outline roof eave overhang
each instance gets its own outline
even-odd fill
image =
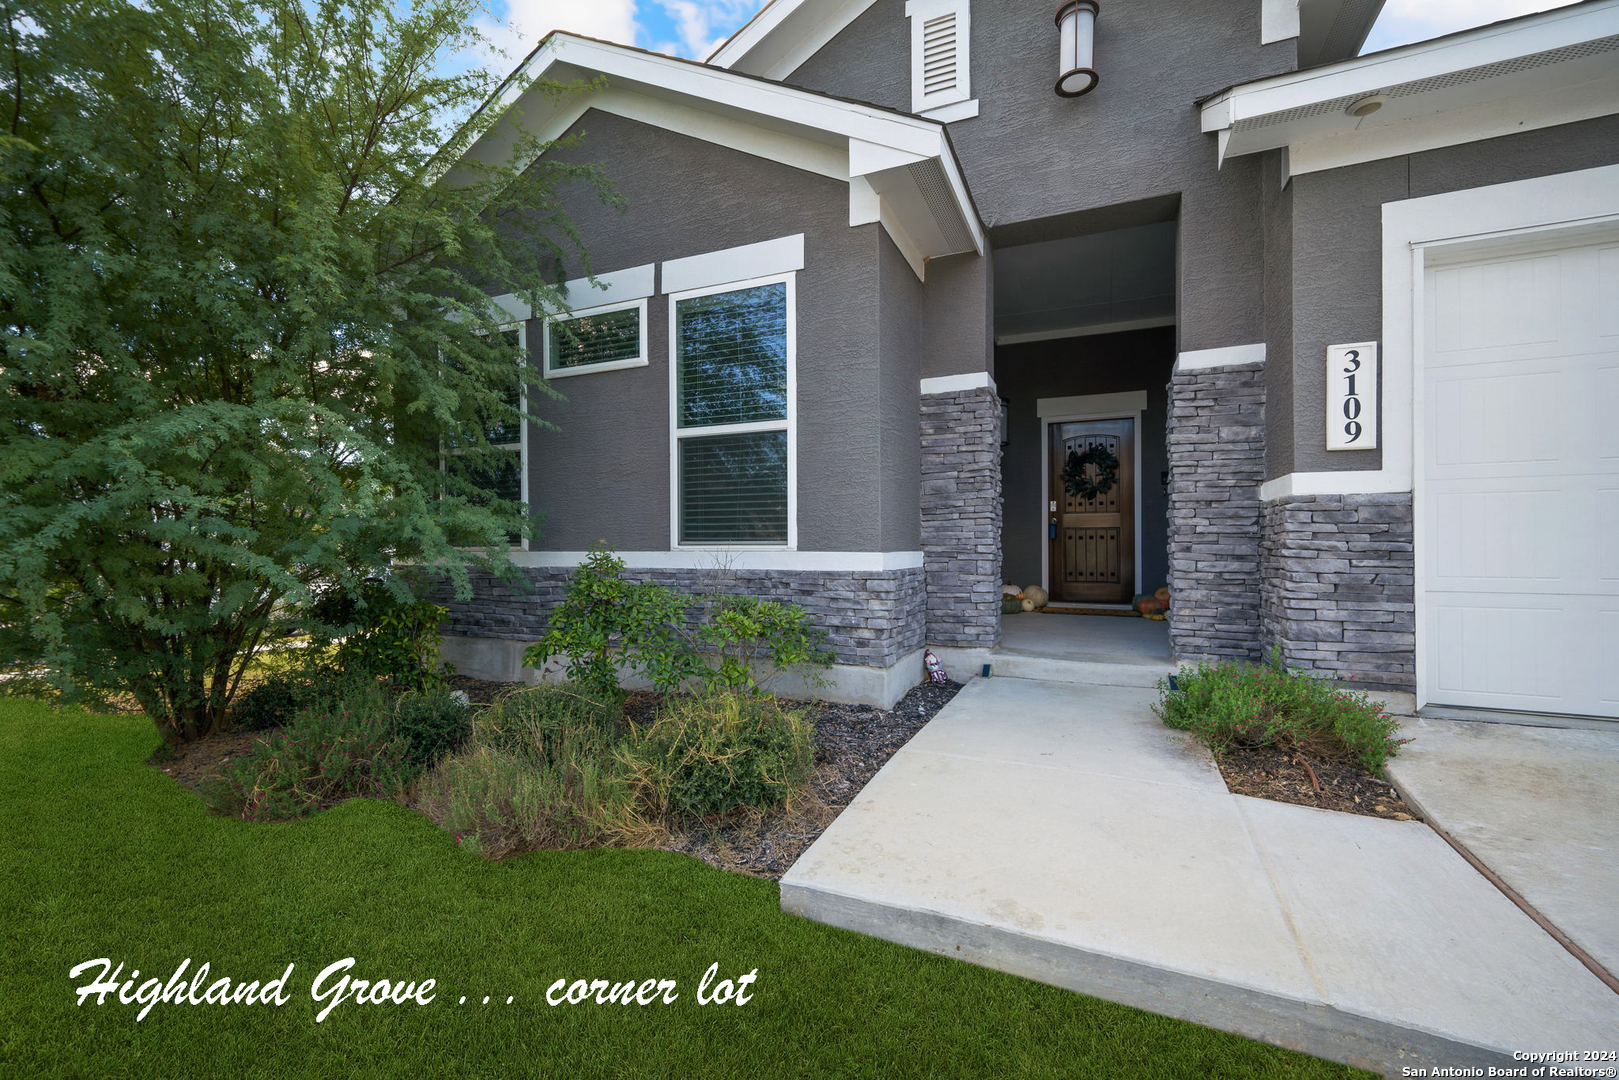
[[[543,145],[561,136],[590,107],[617,112],[850,183],[851,226],[881,221],[921,277],[928,259],[988,249],[983,230],[942,124],[822,95],[713,67],[569,34],[557,33],[547,38],[488,106],[498,117],[467,153],[480,160],[509,160],[526,133]],[[604,87],[552,99],[532,86],[541,79],[563,82],[602,80]]]
[[[1218,160],[1275,149],[1287,149],[1290,175],[1607,114],[1619,108],[1619,0],[1590,0],[1584,3],[1450,37],[1235,86],[1200,103],[1202,130],[1217,135]],[[1350,105],[1376,94],[1388,100],[1370,116],[1355,118],[1347,112]]]

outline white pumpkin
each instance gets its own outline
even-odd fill
[[[1046,607],[1049,602],[1049,592],[1040,585],[1031,585],[1023,590],[1024,597],[1033,602],[1034,608],[1038,609]]]
[[[1014,585],[1003,585],[1002,592],[1003,596],[1018,596],[1023,593],[1023,589]]]

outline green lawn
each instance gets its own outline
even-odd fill
[[[683,856],[648,852],[539,853],[495,865],[464,853],[423,818],[394,804],[355,800],[297,824],[267,825],[208,817],[194,796],[143,762],[158,740],[145,719],[62,711],[0,697],[0,1076],[144,1077],[789,1076],[1313,1077],[1363,1075],[1314,1059],[780,914],[775,884],[720,872]],[[70,967],[103,956],[166,980],[183,958],[212,962],[211,978],[270,979],[296,964],[284,1007],[158,1005],[138,1024],[135,1005],[77,1005]],[[426,1007],[342,1005],[318,1026],[309,986],[321,967],[356,956],[355,979],[438,980],[438,997]],[[547,1006],[544,993],[557,978],[679,979],[681,998],[671,1006]],[[717,960],[724,976],[759,970],[753,999],[744,1007],[697,1004],[697,980]]]

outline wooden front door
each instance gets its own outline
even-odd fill
[[[1129,603],[1136,590],[1135,543],[1135,421],[1130,419],[1052,424],[1050,428],[1047,509],[1051,600],[1084,603]],[[1106,490],[1088,498],[1082,494],[1068,494],[1063,475],[1071,452],[1082,455],[1098,447],[1117,458],[1117,480]],[[1094,462],[1084,469],[1094,484],[1100,475]]]

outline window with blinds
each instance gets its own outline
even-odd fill
[[[524,499],[523,481],[526,459],[521,416],[502,415],[482,426],[484,438],[496,453],[479,452],[475,438],[464,436],[466,427],[448,432],[441,441],[441,469],[458,473],[473,487],[497,499],[518,502]],[[502,406],[521,415],[525,405],[524,366],[528,359],[525,332],[520,328],[510,328],[499,333],[512,358],[510,376],[501,386]],[[508,538],[514,547],[522,544],[521,533],[511,533]]]
[[[645,300],[640,300],[629,305],[549,319],[546,324],[545,353],[545,373],[548,378],[646,365]]]
[[[782,545],[790,542],[790,408],[791,358],[789,282],[782,281],[681,299],[674,302],[674,373],[678,543],[682,545]]]

